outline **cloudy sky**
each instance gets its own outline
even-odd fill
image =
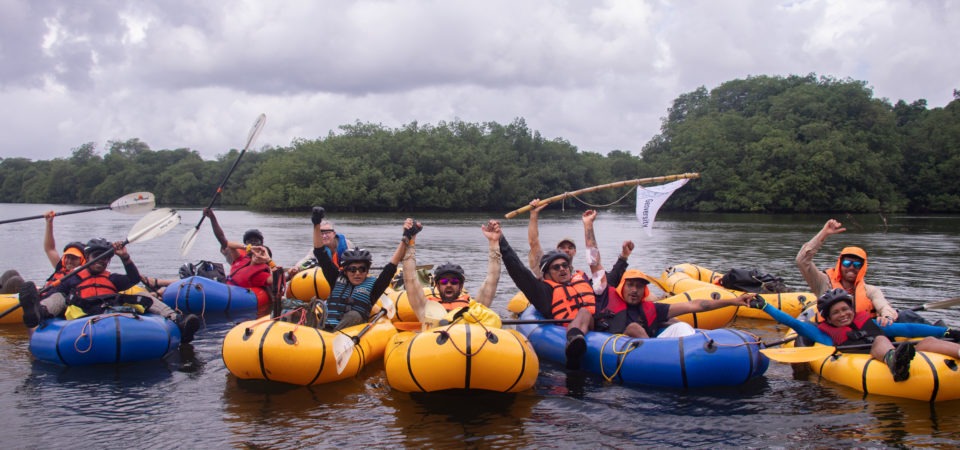
[[[946,0],[826,1],[822,0],[558,1],[554,0],[208,1],[96,1],[0,0],[0,157],[69,158],[71,149],[91,140],[101,151],[109,140],[139,138],[155,149],[192,148],[208,159],[242,146],[257,115],[265,112],[268,121],[256,145],[285,146],[297,138],[314,139],[355,121],[379,123],[392,129],[416,121],[425,125],[454,120],[508,123],[520,116],[547,139],[564,138],[583,151],[606,152],[616,149],[637,153],[657,131],[674,98],[704,85],[710,90],[725,81],[755,75],[819,74],[866,81],[877,97],[892,101],[926,99],[930,108],[946,106],[960,85],[960,2]]]

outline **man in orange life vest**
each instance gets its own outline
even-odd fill
[[[472,298],[463,291],[465,273],[461,266],[449,263],[442,264],[435,269],[433,279],[434,285],[430,295],[425,295],[416,268],[414,236],[423,228],[419,221],[409,225],[405,224],[405,236],[410,236],[403,241],[408,245],[402,261],[404,283],[411,305],[418,317],[422,317],[426,301],[436,301],[448,311],[468,307],[472,300],[489,308],[495,296],[501,270],[501,257],[499,243],[502,233],[499,221],[490,220],[480,228],[489,243],[488,270],[487,275],[476,297]]]
[[[122,303],[138,303],[146,310],[175,322],[181,330],[181,343],[187,343],[191,341],[195,332],[199,329],[200,319],[194,315],[180,316],[166,305],[147,296],[125,296],[119,292],[128,289],[140,282],[139,272],[122,242],[110,243],[101,237],[89,240],[84,249],[85,257],[92,260],[112,249],[122,262],[126,273],[122,275],[110,273],[106,270],[112,256],[106,256],[94,262],[86,269],[70,277],[64,277],[52,294],[40,301],[36,287],[32,282],[26,282],[20,291],[20,303],[24,312],[23,316],[24,324],[31,330],[39,325],[42,320],[58,316],[64,313],[69,305],[78,306],[88,314],[99,314],[111,306],[118,306]]]
[[[829,236],[847,231],[838,220],[830,219],[824,225],[820,232],[802,247],[796,257],[796,263],[803,277],[814,294],[819,296],[832,289],[843,288],[853,297],[856,311],[867,311],[882,327],[894,322],[909,323],[929,323],[913,311],[905,310],[899,312],[890,305],[878,287],[868,284],[864,280],[867,269],[867,252],[860,247],[845,247],[838,258],[834,267],[821,272],[812,261],[815,256]]]
[[[540,258],[539,270],[542,274],[542,280],[525,267],[503,236],[501,236],[499,243],[504,264],[510,277],[531,303],[544,317],[556,319],[572,319],[568,325],[567,340],[565,351],[567,369],[579,369],[581,358],[586,350],[585,333],[593,327],[593,315],[596,311],[598,297],[593,288],[587,280],[573,277],[570,256],[563,252],[554,250],[546,253]],[[626,259],[620,257],[607,279],[618,281],[626,269]]]

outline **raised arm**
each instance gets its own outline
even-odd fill
[[[61,258],[56,248],[56,245],[53,233],[53,223],[55,212],[51,210],[44,214],[45,223],[45,230],[43,246],[45,252],[53,268],[56,269],[57,265]]]
[[[528,242],[530,249],[528,256],[528,263],[531,271],[536,274],[539,274],[539,262],[543,252],[539,237],[538,220],[539,214],[549,203],[540,204],[540,199],[534,199],[529,203],[532,208],[529,212],[528,235]]]
[[[485,306],[490,307],[496,295],[497,287],[501,271],[501,265],[502,257],[499,246],[500,237],[502,236],[502,230],[499,221],[491,220],[481,227],[483,235],[488,239],[488,271],[483,283],[475,299],[479,303]]]
[[[414,312],[419,319],[423,317],[425,305],[427,300],[423,292],[423,287],[419,279],[417,271],[417,265],[415,257],[415,236],[423,226],[409,217],[405,222],[403,228],[403,241],[402,245],[406,246],[405,253],[402,259],[404,289],[407,293],[407,297]]]
[[[597,214],[596,210],[586,210],[582,216],[584,231],[585,242],[587,253],[587,259],[595,293],[599,294],[603,292],[607,285],[607,281],[601,259],[597,241],[595,235],[594,224]]]
[[[819,251],[827,238],[832,235],[846,231],[842,224],[834,219],[831,219],[826,222],[821,230],[809,241],[802,246],[796,257],[795,261],[802,276],[807,283],[809,288],[818,296],[823,292],[818,292],[818,286],[822,284],[820,272],[812,260]]]

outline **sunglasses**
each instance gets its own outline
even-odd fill
[[[863,261],[859,261],[853,260],[845,259],[841,261],[841,266],[845,268],[848,268],[852,266],[853,268],[858,269],[862,268],[862,267],[864,263]]]
[[[438,284],[443,285],[458,285],[460,284],[460,280],[456,278],[442,278],[438,280]]]
[[[552,270],[557,271],[564,269],[569,269],[570,267],[569,263],[558,263],[560,264],[555,264],[550,266],[551,271]]]
[[[352,267],[343,268],[344,272],[355,273],[364,273],[368,272],[368,268],[364,266],[350,266]]]
[[[334,234],[335,232],[335,231],[331,229],[329,230],[320,230],[321,234]]]

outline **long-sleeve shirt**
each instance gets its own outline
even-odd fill
[[[553,318],[552,310],[553,288],[546,282],[536,277],[521,261],[519,257],[509,244],[504,236],[500,238],[500,250],[504,264],[510,277],[518,288],[544,317]],[[620,257],[608,277],[609,282],[619,281],[626,269],[628,263]]]
[[[314,254],[329,285],[332,289],[338,281],[347,282],[344,280],[339,280],[340,269],[334,263],[323,247],[314,248]],[[390,282],[396,274],[398,266],[392,262],[388,262],[383,268],[376,280],[371,290],[370,296],[371,302],[376,302],[379,297],[384,293]]]
[[[817,268],[813,261],[814,257],[819,252],[825,240],[818,235],[802,246],[796,257],[796,264],[811,291],[818,297],[833,288],[831,281],[827,274]],[[867,296],[871,301],[878,315],[892,317],[896,314],[894,309],[885,298],[880,288],[863,282],[864,288]]]
[[[801,336],[821,344],[830,346],[834,345],[832,338],[820,329],[815,323],[799,320],[781,311],[770,304],[766,304],[762,310],[768,314],[776,321],[793,329]],[[915,323],[892,323],[886,326],[880,326],[876,325],[882,330],[884,335],[891,338],[898,337],[910,338],[931,336],[936,337],[942,337],[948,331],[946,327]]]

